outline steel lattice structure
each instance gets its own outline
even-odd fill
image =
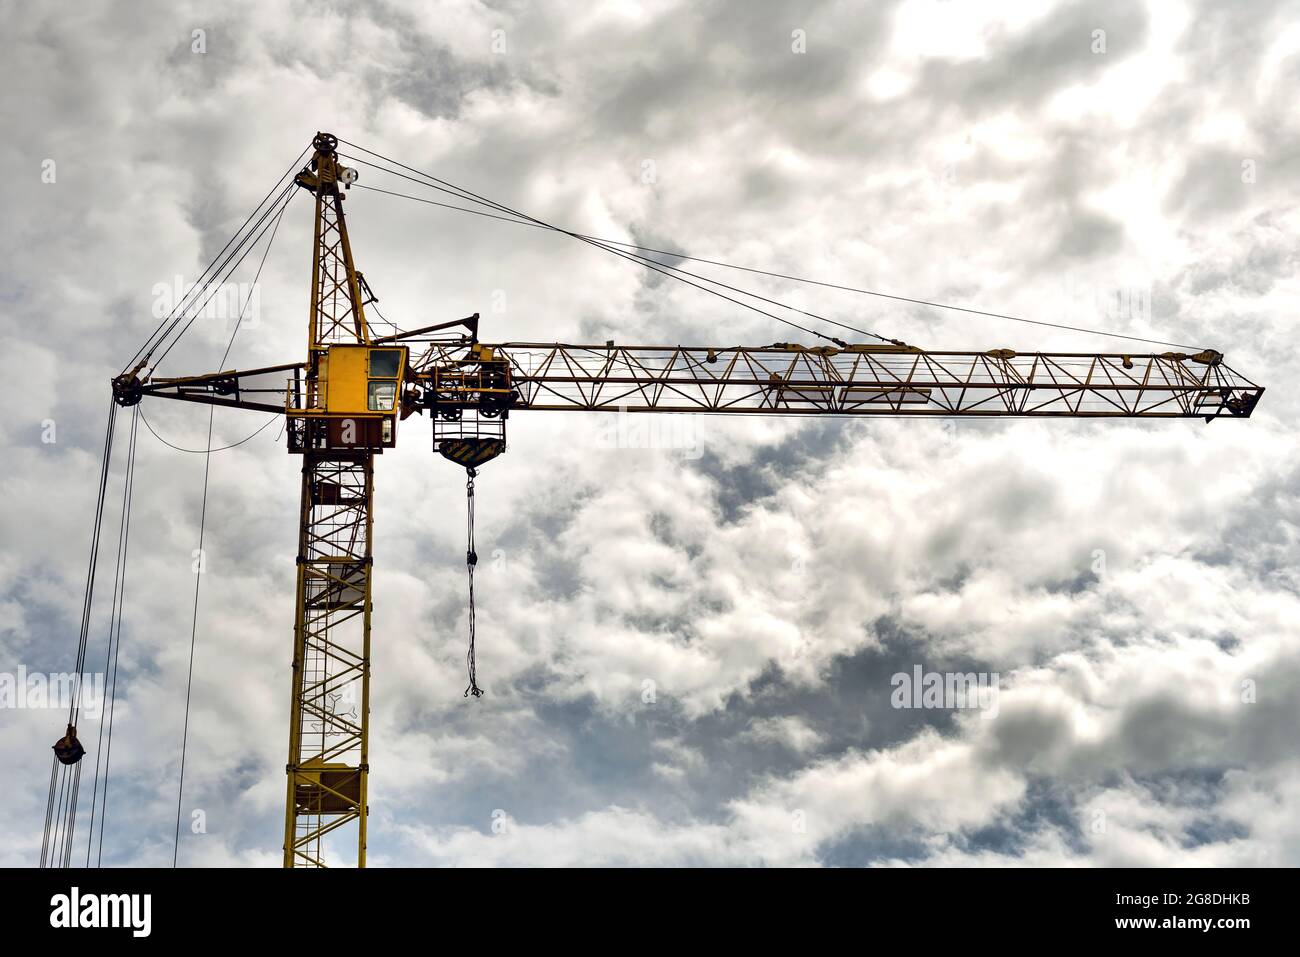
[[[812,346],[785,342],[756,348],[479,342],[478,316],[374,338],[364,315],[366,285],[354,266],[343,210],[343,190],[357,175],[337,162],[337,138],[323,132],[315,137],[313,158],[294,181],[315,196],[314,247],[306,362],[173,378],[152,378],[144,360],[112,382],[117,403],[129,407],[147,396],[284,414],[289,452],[303,456],[283,852],[285,866],[325,866],[328,858],[345,857],[364,867],[366,853],[375,456],[394,446],[398,421],[429,412],[437,452],[469,469],[471,485],[475,467],[506,451],[505,422],[514,411],[658,412],[754,415],[1132,418],[1248,418],[1265,390],[1228,367],[1216,350],[1152,354],[926,350],[901,343]]]
[[[284,866],[325,866],[325,836],[356,821],[356,859],[359,867],[365,863],[372,570],[373,449],[339,451],[329,446],[325,417],[329,347],[370,341],[342,209],[341,172],[330,139],[318,136],[312,168],[299,175],[298,183],[316,195],[311,309],[309,314],[308,355],[301,382],[288,404],[290,448],[303,456],[298,551],[284,845]]]
[[[732,348],[506,343],[489,347],[498,358],[507,360],[518,397],[510,408],[554,411],[705,412],[776,414],[1128,417],[1197,417],[1248,413],[1264,390],[1223,364],[1218,353],[1127,354],[978,352],[937,352],[906,346],[805,347],[795,344]],[[416,369],[431,370],[452,366],[465,359],[465,349],[438,345],[416,362]]]

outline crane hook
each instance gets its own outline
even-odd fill
[[[52,746],[57,760],[64,765],[73,765],[79,762],[86,752],[84,748],[76,736],[76,729],[74,725],[68,724],[65,735]]]

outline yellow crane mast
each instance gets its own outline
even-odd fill
[[[286,406],[289,449],[302,459],[285,821],[284,866],[324,865],[323,837],[356,821],[357,866],[365,864],[370,660],[374,454],[382,452],[384,432],[392,445],[393,417],[371,412],[394,409],[402,350],[371,350],[360,286],[348,239],[341,186],[351,174],[338,164],[334,137],[319,134],[310,168],[298,174],[295,182],[315,195],[315,213],[307,364]]]
[[[120,406],[133,406],[146,396],[284,414],[289,452],[302,457],[302,470],[283,845],[283,866],[325,866],[327,857],[366,863],[366,843],[375,457],[395,445],[399,422],[427,410],[433,422],[435,451],[469,469],[471,492],[475,468],[506,451],[505,425],[512,411],[696,412],[761,415],[1173,418],[1248,418],[1264,390],[1228,367],[1218,351],[1142,353],[1042,353],[999,349],[963,352],[926,350],[899,342],[818,346],[790,343],[745,347],[479,342],[479,315],[377,337],[365,321],[366,285],[352,258],[343,206],[357,172],[340,164],[336,137],[320,132],[313,141],[311,159],[292,181],[315,196],[315,226],[306,360],[271,367],[168,378],[151,376],[147,357],[112,382]]]

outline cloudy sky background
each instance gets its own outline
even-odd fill
[[[73,662],[108,383],[154,327],[155,285],[192,280],[319,128],[556,223],[726,261],[1046,320],[1214,348],[1269,392],[1249,422],[694,421],[682,435],[691,449],[607,448],[598,416],[532,413],[510,419],[511,451],[479,477],[479,701],[464,699],[463,472],[432,455],[426,420],[403,423],[400,449],[377,462],[370,864],[874,864],[1299,865],[1300,478],[1294,429],[1300,209],[1300,8],[1294,3],[916,3],[314,4],[3,4],[0,451],[0,671],[66,672]],[[208,833],[182,837],[182,865],[278,865],[281,847],[298,466],[270,430],[213,459],[184,806],[205,811]],[[484,339],[731,345],[801,338],[786,327],[561,237],[353,190],[347,206],[355,253],[388,318],[408,328],[482,312]],[[171,862],[203,459],[141,435],[104,864]],[[719,279],[929,348],[1121,350],[1123,342],[710,270]],[[309,202],[290,205],[260,281],[258,321],[238,333],[229,366],[299,361],[303,351],[311,236]],[[0,865],[37,862],[56,711],[0,710]],[[890,675],[918,666],[1000,674],[999,716],[890,708]],[[200,320],[161,372],[215,369],[233,326]],[[176,446],[202,446],[207,410],[154,402],[144,414]],[[264,417],[233,410],[216,415],[216,445],[243,440]],[[107,596],[92,631],[91,668],[103,666]],[[362,183],[411,193],[413,185],[363,170]]]

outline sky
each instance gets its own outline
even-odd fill
[[[1294,2],[880,3],[5,3],[1,50],[0,401],[0,675],[67,673],[74,666],[110,381],[155,327],[172,290],[192,281],[320,129],[569,229],[747,266],[1037,320],[1220,350],[1230,366],[1269,390],[1249,421],[688,419],[652,436],[614,441],[600,414],[523,412],[509,418],[509,452],[480,471],[477,500],[478,700],[465,698],[464,472],[433,454],[426,420],[408,419],[376,467],[370,866],[1195,866],[1300,864],[1300,654],[1300,469],[1295,436],[1300,243],[1300,5]],[[219,410],[211,458],[178,856],[181,867],[280,864],[299,463],[259,412]],[[565,238],[354,188],[346,202],[354,254],[388,319],[406,329],[480,312],[483,340],[728,345],[811,339],[784,325]],[[204,468],[203,449],[209,417],[201,406],[145,400],[138,447],[112,744],[102,865],[172,863]],[[704,266],[699,271],[808,311],[931,349],[1106,351],[1168,347],[948,311]],[[311,210],[303,196],[288,207],[239,329],[229,309],[198,320],[159,374],[211,371],[234,335],[228,368],[301,361],[309,290]],[[64,712],[22,696],[0,708],[0,866],[39,861],[51,743],[63,732]],[[918,674],[981,674],[997,685],[987,707],[897,707],[899,680]],[[86,669],[105,672],[112,555],[101,566]],[[121,415],[105,514],[107,550],[116,544],[128,416]],[[420,187],[363,165],[359,185],[414,194]],[[98,720],[82,719],[90,763],[102,757]]]

